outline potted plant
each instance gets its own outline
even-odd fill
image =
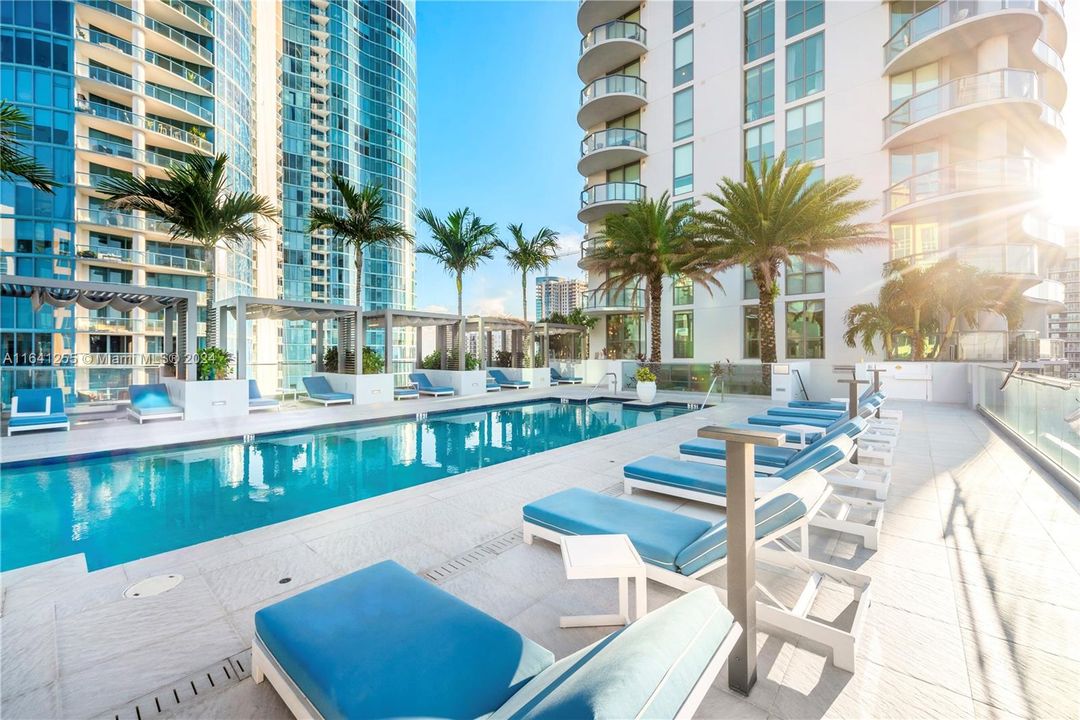
[[[364,346],[362,354],[362,364],[363,374],[378,374],[383,372],[383,358],[378,352],[371,348]]]
[[[657,389],[656,382],[656,376],[647,366],[643,365],[635,371],[636,388],[637,398],[643,403],[649,403],[653,401],[655,397]]]
[[[211,346],[203,348],[198,352],[198,380],[215,380],[226,379],[232,370],[233,356],[223,349]]]

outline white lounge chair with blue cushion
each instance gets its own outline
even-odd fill
[[[263,397],[260,392],[256,380],[249,378],[249,411],[280,410],[280,401],[274,398]]]
[[[823,409],[828,410],[838,410],[843,411],[848,409],[848,402],[845,400],[833,399],[835,400],[821,401],[799,400],[787,402],[787,406],[791,408]],[[876,392],[871,384],[859,395],[858,402],[863,403],[868,397]]]
[[[489,376],[486,379],[486,392],[500,392],[502,388],[494,379]]]
[[[423,372],[414,372],[409,375],[410,381],[414,384],[417,390],[420,394],[429,395],[434,397],[445,396],[453,396],[455,392],[452,386],[434,386]]]
[[[767,409],[764,415],[758,415],[750,418],[749,422],[756,424],[789,424],[806,422],[810,424],[820,421],[827,425],[839,419],[845,418],[849,412],[845,409],[841,410],[825,409],[781,407]],[[869,407],[872,413],[884,402],[884,396],[880,394],[874,394],[859,404],[859,411]]]
[[[304,399],[327,406],[338,404],[352,404],[354,399],[352,394],[334,391],[328,380],[325,376],[309,376],[301,379],[307,394]]]
[[[579,384],[583,383],[583,378],[579,377],[574,377],[564,376],[554,367],[550,367],[552,381],[558,384]]]
[[[503,371],[496,368],[489,368],[487,372],[492,379],[501,387],[515,389],[523,389],[531,387],[531,383],[521,380],[513,380],[507,377]]]
[[[415,399],[419,399],[419,391],[414,387],[400,387],[394,389],[394,396],[395,400]]]
[[[714,681],[741,631],[712,590],[704,589],[671,602],[617,632],[556,662],[552,653],[511,628],[388,560],[326,583],[256,612],[251,669],[256,684],[268,680],[297,718],[586,718],[690,718]]]
[[[167,386],[160,384],[133,385],[129,387],[130,404],[128,408],[128,415],[137,419],[140,424],[148,420],[184,418],[184,410],[170,399]]]
[[[788,608],[759,583],[763,599],[757,602],[757,617],[763,622],[833,648],[833,664],[854,673],[856,640],[869,604],[869,576],[808,558],[808,525],[831,495],[831,487],[821,474],[810,469],[755,501],[756,554],[758,561],[783,568],[801,570],[810,576],[795,608]],[[523,507],[523,538],[529,544],[537,537],[559,544],[564,535],[626,534],[646,564],[647,578],[687,592],[708,585],[702,578],[727,564],[727,519],[713,524],[692,516],[625,499],[573,487],[529,504]],[[852,588],[857,606],[849,631],[806,615],[826,579]],[[791,551],[780,539],[797,532],[801,536],[800,552]]]
[[[62,389],[50,388],[16,390],[13,396],[7,434],[10,436],[17,432],[56,429],[70,430],[70,422],[64,411],[64,402]]]

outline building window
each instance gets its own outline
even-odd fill
[[[812,36],[791,44],[787,47],[786,64],[786,100],[791,102],[824,90],[824,32]]]
[[[889,3],[890,19],[890,35],[894,34],[915,15],[938,4],[939,0],[893,0]]]
[[[900,224],[896,222],[890,226],[891,248],[891,258],[895,259],[936,252],[940,249],[939,227],[936,221]]]
[[[689,87],[674,94],[673,98],[674,110],[674,141],[690,137],[693,133],[693,88]]]
[[[824,292],[824,267],[817,263],[806,261],[798,255],[792,256],[791,265],[786,272],[785,292],[789,295],[794,295]]]
[[[642,327],[640,314],[611,314],[606,317],[605,329],[606,339],[606,354],[609,359],[635,359],[642,351]]]
[[[693,191],[693,142],[675,148],[673,153],[674,161],[673,195],[680,195]]]
[[[820,300],[790,302],[786,304],[786,343],[787,347],[786,358],[791,359],[819,359],[824,357],[823,337],[824,321],[824,301]]]
[[[786,4],[786,37],[792,37],[822,24],[824,20],[824,0],[788,0]]]
[[[631,164],[608,170],[606,177],[608,183],[615,182],[636,183],[640,181],[640,163],[631,163]]]
[[[677,86],[693,80],[693,32],[691,31],[675,39],[674,44],[674,85]]]
[[[756,282],[753,277],[750,266],[743,265],[743,299],[748,300],[757,300],[760,296],[759,289]]]
[[[824,156],[824,144],[823,99],[788,110],[786,114],[786,139],[785,146],[788,162],[802,161],[807,162],[820,159]]]
[[[939,84],[940,78],[938,63],[931,63],[909,71],[890,76],[890,107],[895,108],[914,95],[933,88]]]
[[[817,182],[824,180],[824,165],[816,165],[811,170],[811,171],[807,177],[806,186],[809,186]]]
[[[674,313],[673,333],[674,337],[673,358],[692,358],[694,354],[693,343],[693,311],[679,311]]]
[[[746,12],[744,33],[745,41],[745,62],[751,62],[772,53],[774,49],[775,21],[773,0],[770,0]]]
[[[743,306],[743,350],[745,358],[761,358],[760,343],[760,336],[758,316],[758,306]]]
[[[690,25],[693,21],[693,0],[674,0],[673,5],[673,32],[676,32]]]
[[[774,122],[770,122],[744,130],[745,157],[747,162],[752,163],[759,171],[763,163],[766,168],[771,163],[774,157]]]
[[[752,122],[770,116],[774,113],[774,61],[771,60],[745,71],[745,122]]]
[[[678,276],[673,280],[673,305],[692,305],[694,301],[694,284],[690,277]]]

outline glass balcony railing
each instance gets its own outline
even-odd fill
[[[583,309],[588,310],[615,309],[624,309],[642,311],[645,305],[645,291],[641,288],[624,288],[620,290],[590,290],[582,293]]]
[[[607,239],[601,236],[587,238],[581,242],[580,246],[581,252],[581,258],[583,259],[591,255],[601,248],[607,245]]]
[[[952,25],[969,20],[975,17],[1005,10],[1021,9],[1035,11],[1037,7],[1037,0],[945,0],[913,16],[896,31],[885,45],[885,64],[889,63],[909,47],[930,36]]]
[[[103,32],[83,26],[76,27],[76,34],[78,39],[92,44],[111,47],[129,56],[133,55],[133,46],[130,42]]]
[[[127,213],[113,211],[97,208],[76,208],[76,221],[115,228],[134,230],[139,230],[144,228],[143,219]]]
[[[144,26],[160,35],[169,39],[176,43],[210,63],[212,63],[213,58],[210,50],[182,32],[173,28],[166,24],[149,17],[143,17]]]
[[[1002,423],[1034,449],[1055,464],[1075,480],[1080,481],[1080,382],[1024,373],[1016,373],[1006,382],[1007,369],[999,367],[980,366],[973,368],[973,391],[976,405]]]
[[[1007,187],[1020,187],[1038,190],[1039,178],[1039,165],[1034,159],[1019,157],[1000,157],[962,162],[914,175],[895,184],[884,192],[884,206],[890,213],[911,204],[958,193]]]
[[[644,27],[637,23],[621,20],[615,20],[595,27],[584,36],[580,44],[580,51],[582,55],[596,45],[609,40],[622,39],[635,41],[644,45],[646,41],[646,32]]]
[[[94,153],[130,159],[137,159],[141,156],[141,152],[129,144],[113,141],[105,139],[93,138],[86,136],[76,136],[76,148]]]
[[[152,97],[196,116],[208,123],[213,123],[213,111],[188,98],[182,94],[163,87],[147,83],[145,89],[147,97]]]
[[[130,20],[134,19],[137,14],[129,7],[110,0],[78,0],[79,4],[94,8],[115,15],[124,19]]]
[[[75,327],[77,332],[102,333],[124,333],[141,332],[142,324],[141,319],[126,317],[96,316],[75,317]],[[83,357],[88,354],[79,354]]]
[[[212,151],[212,145],[206,138],[173,125],[156,120],[152,118],[141,118],[142,125],[147,129],[196,147],[208,153]]]
[[[887,139],[910,126],[940,114],[970,105],[997,100],[1040,100],[1037,74],[1031,70],[1004,69],[996,71],[962,77],[914,95],[904,101],[884,118],[884,135]]]
[[[213,28],[211,19],[181,0],[161,0],[162,3],[178,11],[190,20],[201,27],[208,32],[212,32]]]
[[[908,256],[907,258],[917,266],[930,266],[949,259],[971,266],[984,272],[999,274],[1012,274],[1038,276],[1040,271],[1038,247],[1030,244],[1010,244],[1006,245],[961,246],[939,251]]]
[[[1066,242],[1066,233],[1064,227],[1036,214],[1027,213],[1021,221],[1021,230],[1028,236],[1040,241],[1060,247],[1064,247]]]
[[[183,161],[172,156],[150,150],[146,150],[144,153],[145,162],[160,167],[168,167],[175,163],[180,163]]]
[[[208,93],[213,93],[213,83],[207,78],[184,65],[173,60],[166,56],[147,49],[143,53],[146,61],[176,76],[196,85]]]
[[[84,188],[97,189],[107,182],[111,179],[119,176],[110,175],[105,173],[87,172],[78,172],[76,175],[76,185]]]
[[[1057,70],[1064,75],[1065,71],[1064,62],[1058,53],[1047,43],[1040,39],[1035,42],[1033,52],[1038,59],[1048,66]]]
[[[102,103],[94,102],[81,98],[76,100],[76,109],[94,116],[129,124],[135,124],[135,116],[131,111]]]
[[[645,198],[645,186],[634,182],[609,182],[588,187],[581,195],[581,204],[583,208],[595,204],[607,202],[633,202]]]
[[[196,273],[205,273],[207,268],[206,261],[177,254],[158,252],[143,252],[125,248],[92,244],[88,245],[78,245],[76,251],[76,257],[85,260],[134,264],[157,268],[165,268]]]
[[[609,75],[600,78],[588,84],[581,92],[581,104],[583,105],[598,98],[615,94],[631,94],[644,98],[646,94],[646,82],[639,77],[627,75]]]
[[[581,153],[583,157],[597,151],[618,147],[646,150],[646,134],[640,130],[627,128],[611,128],[590,134],[582,141]]]

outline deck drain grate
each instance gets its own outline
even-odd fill
[[[102,716],[102,720],[147,720],[151,718],[164,717],[177,710],[182,711],[185,706],[195,700],[234,685],[250,676],[250,650],[245,650],[186,677],[169,684],[151,693],[117,708]]]
[[[444,582],[456,575],[480,564],[484,563],[523,542],[522,530],[516,529],[475,547],[439,566],[425,570],[419,574],[430,581],[437,584]]]
[[[614,497],[618,497],[624,494],[624,488],[623,483],[620,482],[606,488],[601,491],[601,494]]]

